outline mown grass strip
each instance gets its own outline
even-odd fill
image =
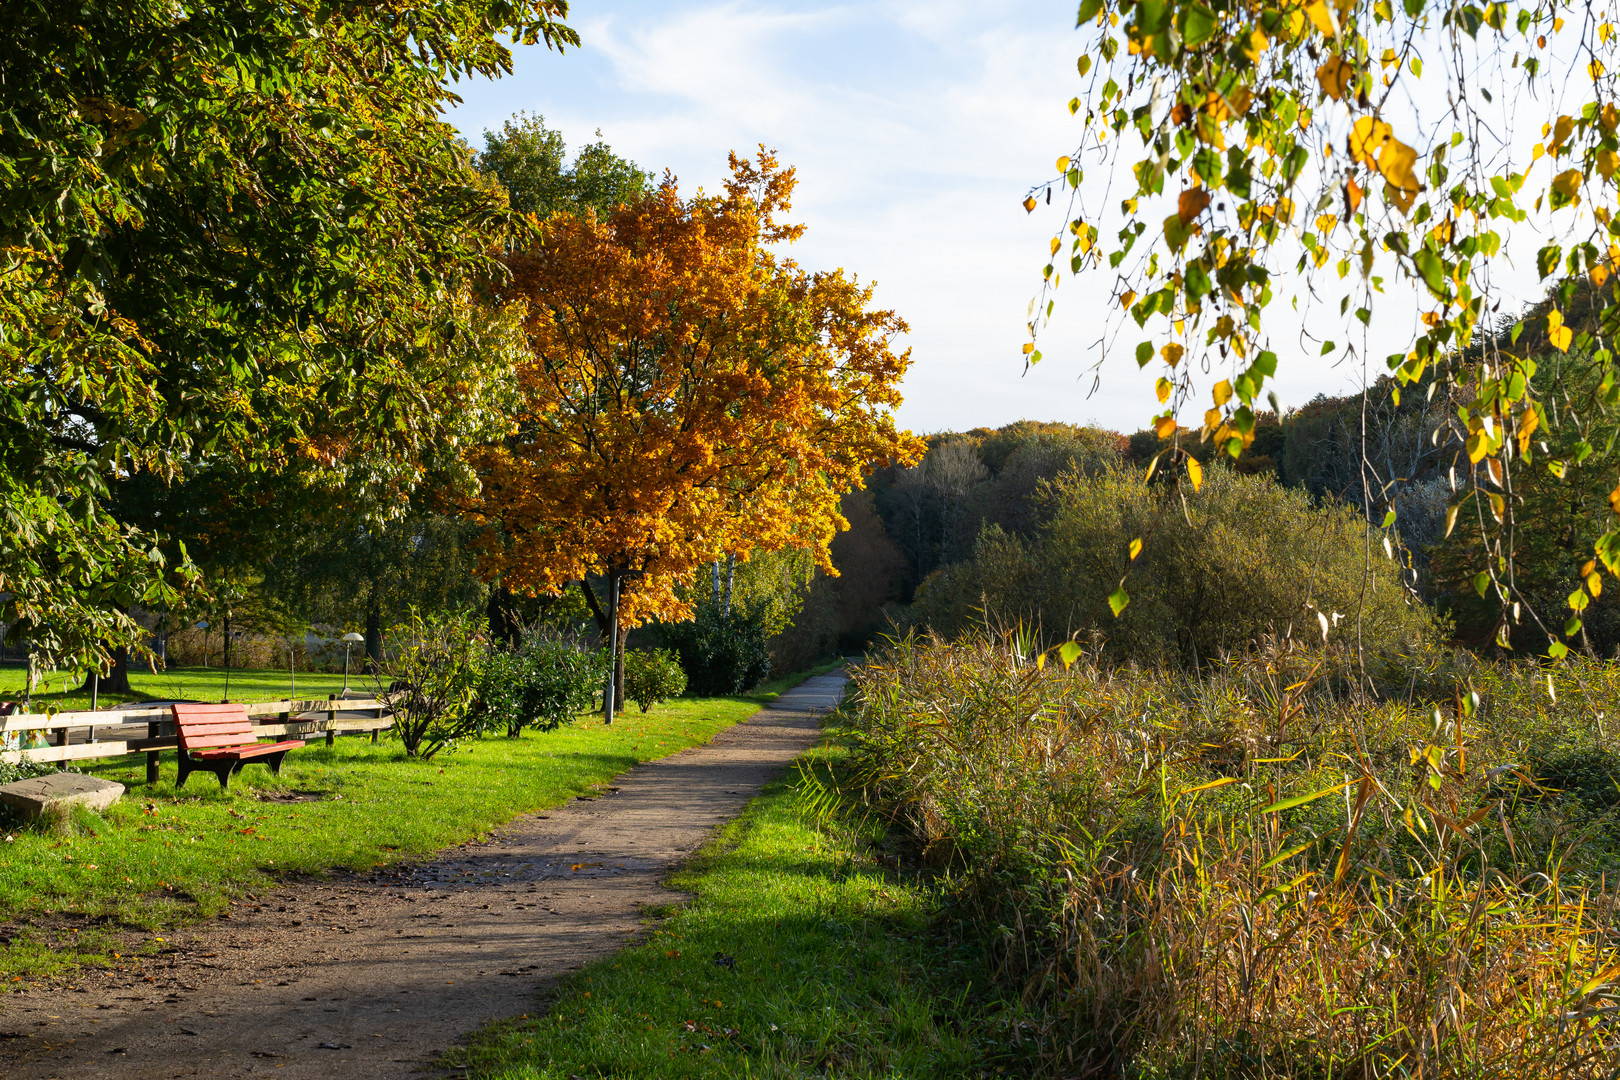
[[[481,1033],[453,1061],[481,1080],[565,1080],[570,1077],[728,1078],[737,1077],[965,1077],[991,1074],[1005,1044],[990,1034],[1005,1027],[973,1020],[967,972],[933,933],[932,893],[914,878],[884,870],[872,856],[876,830],[815,821],[791,775],[775,783],[670,883],[695,899],[669,914],[647,942],[567,978],[544,1016],[495,1025]]]
[[[223,793],[212,777],[195,775],[177,792],[173,752],[164,753],[160,783],[146,786],[141,756],[88,763],[82,771],[120,781],[130,788],[124,799],[100,815],[81,811],[66,832],[12,823],[0,836],[0,975],[6,983],[47,975],[77,963],[103,964],[167,929],[220,911],[231,897],[287,875],[370,869],[419,858],[480,835],[520,814],[557,805],[641,763],[707,742],[803,676],[799,674],[768,684],[753,696],[670,701],[644,714],[632,708],[607,727],[591,717],[552,732],[472,740],[428,762],[406,759],[397,742],[342,738],[330,749],[317,741],[287,757],[280,778],[262,768],[246,767]]]

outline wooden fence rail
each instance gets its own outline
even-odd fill
[[[0,717],[0,740],[9,745],[29,733],[44,733],[51,746],[0,750],[0,762],[17,763],[23,761],[60,762],[146,753],[146,781],[157,782],[159,753],[179,747],[171,709],[165,705],[91,711],[16,714]],[[258,737],[306,737],[323,734],[330,747],[338,734],[370,732],[373,742],[394,723],[383,702],[374,698],[334,698],[294,699],[246,704],[246,710]]]

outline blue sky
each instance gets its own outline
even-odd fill
[[[1101,366],[1097,387],[1090,372],[1109,282],[1084,278],[1063,283],[1051,326],[1041,338],[1045,361],[1026,376],[1020,355],[1027,315],[1052,234],[1063,223],[1058,207],[1026,215],[1020,203],[1030,183],[1046,178],[1080,133],[1066,106],[1082,89],[1071,3],[874,0],[858,4],[576,0],[570,21],[580,32],[584,47],[561,56],[538,47],[518,50],[512,77],[460,86],[465,103],[449,116],[474,144],[519,109],[540,113],[576,147],[600,132],[616,151],[655,171],[673,170],[685,189],[719,186],[729,150],[747,152],[763,141],[799,171],[794,217],[810,227],[793,254],[810,269],[841,266],[878,285],[878,302],[908,319],[913,360],[900,420],[918,432],[992,426],[1023,418],[1097,423],[1127,432],[1145,426],[1156,405],[1150,383],[1129,356],[1134,338]],[[1282,403],[1297,406],[1316,392],[1343,393],[1357,388],[1360,373],[1300,354],[1279,372]],[[1391,327],[1415,320],[1398,310]]]

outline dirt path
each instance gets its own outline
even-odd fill
[[[367,879],[352,877],[280,886],[235,907],[229,918],[172,935],[168,952],[128,973],[84,973],[63,986],[35,988],[0,999],[0,1075],[10,1080],[186,1077],[419,1078],[438,1055],[480,1024],[532,1012],[547,981],[625,946],[642,930],[640,908],[679,898],[659,885],[668,872],[818,737],[819,714],[837,703],[845,680],[837,674],[813,678],[710,743],[634,769],[613,781],[614,793],[515,819],[487,840],[447,850],[438,861]]]

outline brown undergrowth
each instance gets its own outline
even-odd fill
[[[1620,924],[1612,878],[1620,848],[1620,754],[1604,711],[1620,689],[1620,671],[1608,664],[1489,665],[1436,650],[1405,657],[1376,694],[1344,658],[1279,642],[1197,673],[1105,667],[1090,657],[1042,663],[1014,637],[975,636],[949,644],[912,636],[855,673],[859,696],[848,711],[858,797],[897,819],[948,874],[954,924],[981,939],[1004,986],[1022,998],[1045,1071],[1058,1076],[1195,1077],[1608,1077],[1620,1066]]]

